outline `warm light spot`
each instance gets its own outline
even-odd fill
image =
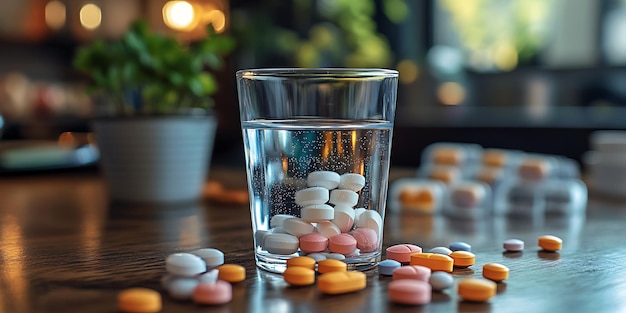
[[[458,105],[464,100],[465,96],[465,91],[463,87],[459,84],[455,82],[446,82],[441,85],[438,90],[437,95],[441,103],[447,105]]]
[[[399,73],[399,79],[400,83],[404,84],[408,84],[412,83],[416,81],[419,75],[419,69],[416,63],[411,60],[406,59],[399,62],[397,66]]]
[[[498,69],[505,71],[509,71],[513,69],[517,66],[518,62],[518,52],[514,46],[508,43],[501,43],[495,46],[493,54],[493,60]]]
[[[220,33],[224,31],[226,26],[226,17],[223,11],[219,10],[212,10],[207,13],[206,13],[205,17],[207,24],[212,24],[214,29],[218,33]]]
[[[61,29],[64,25],[66,21],[66,6],[62,2],[54,0],[47,3],[45,7],[45,19],[46,23],[51,29],[56,30]]]
[[[79,14],[81,25],[85,28],[89,30],[93,30],[97,28],[101,25],[102,17],[102,12],[99,6],[92,4],[85,4],[80,10]]]
[[[165,24],[169,27],[176,30],[188,30],[192,29],[195,25],[196,17],[193,6],[189,2],[185,1],[168,1],[163,7],[162,13]]]
[[[64,132],[59,136],[58,141],[59,146],[66,148],[72,148],[76,146],[77,144],[77,140],[72,132]]]

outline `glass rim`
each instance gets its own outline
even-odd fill
[[[252,79],[293,78],[381,78],[394,78],[398,77],[399,72],[395,70],[379,68],[259,68],[255,69],[243,69],[236,72],[236,78]]]

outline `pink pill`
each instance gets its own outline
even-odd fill
[[[428,282],[430,278],[431,272],[430,268],[424,266],[414,265],[409,265],[407,266],[402,266],[393,270],[392,274],[393,276],[393,280],[407,279],[420,280],[418,281]]]
[[[343,254],[345,255],[353,253],[356,248],[357,242],[355,238],[351,235],[346,233],[341,233],[343,234],[336,235],[329,238],[328,248],[331,252]]]
[[[310,233],[305,235],[304,235],[299,238],[299,246],[301,250],[307,253],[311,253],[322,252],[326,250],[328,246],[328,238],[323,235],[319,233]]]
[[[389,283],[388,288],[388,297],[390,301],[401,304],[412,305],[421,305],[428,304],[431,300],[431,286],[426,282],[408,279],[402,279],[398,280],[395,280]]]
[[[378,249],[378,236],[376,231],[370,228],[358,228],[352,232],[352,236],[356,239],[357,243],[357,248],[362,252],[370,252],[374,251]]]
[[[226,303],[231,301],[232,297],[232,287],[230,283],[220,280],[213,282],[202,282],[197,285],[193,292],[193,301],[198,304],[217,305]]]
[[[386,248],[386,255],[387,259],[395,260],[402,263],[410,263],[410,255],[416,253],[422,253],[422,248],[418,246],[410,244],[399,244]]]

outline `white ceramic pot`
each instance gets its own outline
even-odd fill
[[[110,196],[113,201],[132,202],[151,202],[166,203],[196,200],[201,196],[204,184],[207,177],[217,123],[213,116],[165,116],[157,117],[108,118],[94,120],[93,126],[95,137],[100,150],[100,166],[106,180]]]

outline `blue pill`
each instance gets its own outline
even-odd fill
[[[471,245],[467,243],[463,242],[453,242],[449,244],[449,249],[453,251],[464,251],[471,252]]]
[[[401,263],[397,261],[388,259],[383,261],[379,262],[378,266],[378,270],[380,275],[391,276],[393,275],[393,271],[401,266]]]

